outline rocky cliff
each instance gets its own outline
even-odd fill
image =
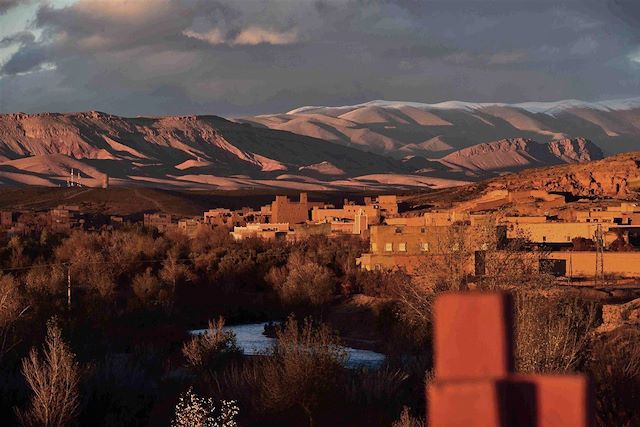
[[[491,189],[504,188],[512,190],[541,189],[549,191],[570,193],[577,196],[594,197],[634,197],[640,188],[640,152],[629,152],[599,160],[585,163],[526,170],[491,180],[488,184]]]
[[[510,138],[476,145],[456,151],[440,159],[443,164],[452,168],[459,168],[479,173],[521,170],[528,167],[535,167],[568,163],[579,163],[603,158],[602,150],[591,142],[583,138],[554,140],[548,143],[539,143],[530,139],[520,138]]]

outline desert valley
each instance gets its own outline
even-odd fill
[[[126,118],[98,112],[55,114],[7,114],[0,116],[0,178],[4,184],[64,186],[72,168],[80,174],[81,184],[90,187],[102,186],[107,176],[110,184],[191,189],[254,189],[355,190],[364,186],[380,191],[449,187],[531,167],[589,161],[632,149],[640,130],[637,126],[640,101],[625,100],[590,104],[575,101],[507,105],[449,102],[435,105],[377,101],[353,107],[303,107],[284,114],[225,119],[215,116],[150,117]]]
[[[44,427],[640,427],[640,4],[631,0],[517,1],[297,0],[0,0],[0,426]]]

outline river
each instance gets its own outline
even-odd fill
[[[255,355],[262,354],[273,345],[275,339],[268,337],[263,334],[266,323],[249,324],[230,326],[225,327],[225,330],[231,331],[236,335],[237,343],[245,355]],[[348,357],[346,364],[348,368],[366,367],[373,368],[379,367],[385,361],[385,355],[377,352],[357,349],[345,346],[344,348],[347,353]],[[191,330],[191,334],[201,334],[206,332],[206,329]]]

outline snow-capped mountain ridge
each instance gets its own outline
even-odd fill
[[[580,108],[604,111],[616,111],[640,108],[640,97],[631,98],[599,101],[592,102],[573,99],[547,102],[539,102],[535,101],[518,103],[495,103],[471,102],[454,100],[431,104],[427,103],[396,101],[376,100],[354,105],[329,107],[325,106],[305,106],[297,108],[286,113],[291,114],[320,113],[324,110],[352,110],[364,107],[374,107],[395,108],[410,107],[425,110],[457,110],[472,111],[492,107],[507,107],[520,109],[532,113],[540,113],[552,116],[563,111]]]

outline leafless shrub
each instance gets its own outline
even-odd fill
[[[541,296],[532,292],[523,291],[515,293],[514,297],[515,309],[516,367],[519,372],[564,372],[573,371],[578,367],[585,355],[589,341],[589,335],[596,325],[596,308],[594,304],[576,299],[565,299]]]
[[[26,303],[23,300],[17,287],[17,283],[13,277],[9,275],[2,275],[0,272],[0,365],[4,358],[18,343],[20,339],[15,332],[16,325],[27,309]]]
[[[412,416],[408,407],[404,406],[399,419],[393,422],[392,427],[421,427],[425,425],[424,419],[416,418]]]
[[[337,339],[325,325],[314,327],[310,319],[306,319],[300,326],[295,318],[290,317],[283,328],[278,329],[276,333],[277,338],[276,343],[268,354],[263,366],[263,377],[261,387],[261,400],[265,408],[276,412],[298,406],[308,416],[309,426],[313,426],[316,410],[322,399],[334,388],[346,359],[346,352],[340,347]]]
[[[210,384],[214,395],[220,398],[229,398],[238,401],[239,406],[245,411],[256,414],[264,412],[265,408],[261,403],[259,397],[261,393],[263,378],[264,378],[263,361],[257,358],[253,358],[239,363],[233,363],[221,371],[213,373]]]
[[[23,425],[31,426],[61,427],[69,424],[76,416],[78,412],[79,400],[78,386],[79,380],[79,368],[74,355],[62,338],[61,330],[54,319],[47,322],[47,332],[42,357],[34,348],[22,362],[22,372],[33,394],[28,408],[24,411],[17,410],[18,417]]]
[[[28,271],[24,278],[24,282],[28,290],[34,292],[54,295],[66,292],[66,272],[62,266],[55,266],[51,267],[47,266],[36,266],[28,270]]]
[[[640,400],[640,331],[634,328],[621,328],[609,334],[601,336],[594,340],[587,369],[594,384],[595,392],[596,420],[598,425],[602,427],[616,426],[629,427],[640,425],[640,413],[637,408]]]
[[[209,321],[208,328],[204,334],[194,336],[183,345],[182,352],[189,366],[199,372],[207,371],[212,372],[224,366],[231,360],[239,357],[242,353],[237,345],[235,335],[229,331],[224,331],[224,319],[220,318],[216,321]]]
[[[351,373],[348,383],[345,386],[345,394],[346,400],[352,404],[362,406],[387,405],[391,396],[396,396],[400,393],[408,378],[408,374],[401,370],[384,367],[379,369],[371,370],[365,368],[359,369]]]

